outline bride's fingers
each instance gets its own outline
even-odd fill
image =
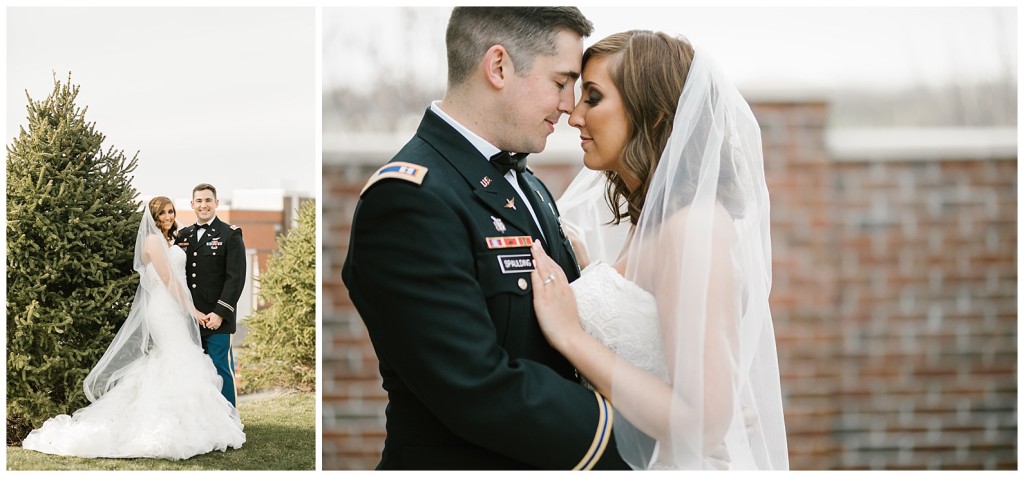
[[[534,288],[534,294],[545,297],[552,296],[558,296],[561,292],[560,288],[562,284],[567,284],[564,274],[560,266],[540,250],[540,255],[537,255],[534,261],[535,270],[531,274],[531,278]]]
[[[542,250],[538,250],[539,243],[535,241],[531,247],[531,252],[533,256],[533,261],[534,269],[531,273],[531,280],[534,292],[535,295],[543,289],[543,277],[545,276],[543,269],[543,263],[541,259]]]
[[[531,251],[534,257],[536,265],[541,268],[541,276],[546,278],[552,276],[557,268],[560,272],[561,267],[549,256],[547,255],[539,241],[535,241],[531,247]]]
[[[540,242],[541,241],[534,241],[531,246],[531,251],[534,257],[538,259],[541,257],[549,258]]]
[[[537,266],[535,260],[535,265],[534,270],[530,272],[531,280],[533,288],[533,292],[535,297],[539,295],[538,294],[543,288],[543,284],[539,270],[539,267]]]

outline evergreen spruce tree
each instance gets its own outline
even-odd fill
[[[70,75],[66,84],[54,78],[53,92],[43,101],[34,101],[28,94],[28,124],[7,148],[7,444],[18,444],[32,428],[41,424],[46,418],[73,411],[86,404],[82,381],[101,356],[129,312],[139,278],[133,272],[133,249],[141,214],[129,173],[137,166],[137,155],[129,159],[120,151],[101,149],[105,136],[84,119],[86,110],[74,105],[80,86],[72,85]]]
[[[305,391],[313,391],[315,384],[316,331],[316,285],[315,274],[316,252],[316,227],[315,202],[309,201],[301,206],[298,213],[298,226],[279,239],[280,254],[269,260],[267,270],[259,279],[261,300],[269,302],[270,306],[255,313],[245,322],[248,330],[244,347],[243,374],[246,391],[277,387]]]

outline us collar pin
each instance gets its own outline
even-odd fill
[[[480,182],[483,187],[485,188],[489,186],[492,181],[491,180],[488,176],[485,176]]]

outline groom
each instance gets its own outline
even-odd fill
[[[448,87],[443,99],[427,108],[414,138],[367,182],[356,208],[348,254],[341,273],[352,300],[368,329],[388,396],[386,441],[379,469],[627,469],[616,450],[612,432],[612,409],[606,398],[581,386],[570,363],[548,345],[540,330],[532,306],[530,243],[538,240],[572,280],[579,276],[578,266],[558,222],[553,198],[520,157],[500,151],[541,152],[557,120],[574,107],[574,81],[579,77],[583,38],[592,33],[592,24],[575,7],[533,8],[454,8],[447,27]]]
[[[197,223],[179,230],[175,241],[187,253],[186,278],[196,308],[206,316],[200,322],[203,349],[210,357],[223,381],[221,392],[232,405],[236,404],[231,345],[231,335],[236,329],[235,307],[243,289],[246,272],[245,249],[240,228],[223,222],[215,216],[219,203],[214,185],[198,184],[193,190],[191,205],[197,216]]]

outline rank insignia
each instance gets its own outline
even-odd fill
[[[526,248],[532,246],[534,240],[529,236],[513,236],[509,237],[490,237],[486,238],[486,242],[489,249],[520,248]]]
[[[504,206],[504,208],[509,208],[515,210],[517,210],[514,202],[514,197],[506,200],[506,202]]]
[[[542,203],[545,202],[545,201],[542,195],[539,191],[535,190],[535,191],[539,198]]]
[[[501,219],[493,216],[491,216],[492,221],[495,227],[498,232],[504,234],[506,230],[506,228]]]
[[[486,188],[487,187],[491,184],[492,180],[487,176],[485,176],[480,182],[482,186]]]
[[[426,167],[414,164],[403,162],[393,162],[385,165],[379,169],[373,174],[360,193],[361,195],[374,184],[379,181],[385,179],[401,179],[419,185],[421,184],[428,170]]]

